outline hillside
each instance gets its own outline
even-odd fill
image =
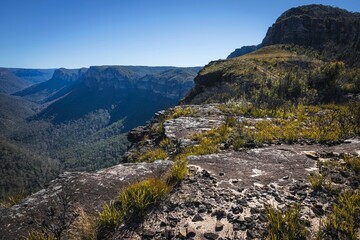
[[[181,102],[185,104],[196,104],[216,102],[224,102],[236,99],[250,102],[259,106],[274,108],[286,105],[299,104],[336,103],[346,101],[352,96],[360,93],[359,69],[338,61],[326,61],[320,56],[318,52],[304,47],[293,45],[274,45],[265,47],[256,51],[237,58],[220,61],[211,62],[201,70],[195,80],[195,86]]]
[[[1,85],[0,92],[3,93],[10,94],[17,91],[25,88],[31,85],[31,82],[29,81],[18,77],[13,73],[6,69],[2,68],[0,68],[0,79]]]
[[[45,184],[56,177],[59,173],[59,163],[49,158],[44,159],[28,150],[15,145],[4,139],[0,138],[0,189],[0,196],[5,196],[11,193],[26,191],[28,195],[31,191],[31,190],[44,188]]]

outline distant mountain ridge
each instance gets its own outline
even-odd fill
[[[55,69],[33,69],[11,68],[0,68],[0,93],[11,94],[26,88],[34,84],[42,82],[50,79]]]
[[[56,99],[66,94],[71,90],[74,85],[78,83],[80,79],[87,70],[87,68],[75,69],[69,69],[61,68],[54,71],[53,76],[47,81],[37,84],[18,92],[14,93],[15,96],[20,96],[35,102],[42,103],[48,102]]]
[[[67,95],[51,104],[36,116],[37,119],[51,119],[55,123],[62,123],[67,121],[76,120],[89,113],[101,109],[105,109],[110,112],[112,122],[125,118],[124,132],[143,123],[147,120],[150,119],[153,113],[159,110],[175,105],[188,91],[193,85],[193,80],[200,68],[151,67],[131,66],[95,66],[89,68],[79,79],[77,85],[73,86]]]

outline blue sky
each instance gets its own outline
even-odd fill
[[[0,67],[51,68],[65,67],[70,68],[86,67],[94,65],[200,66],[207,64],[209,61],[224,58],[236,48],[246,45],[257,44],[261,42],[268,28],[282,12],[292,7],[307,4],[318,3],[340,7],[352,11],[360,12],[360,0],[324,0],[320,1],[296,0],[254,0],[248,1],[230,0],[79,0],[1,0],[0,11]]]

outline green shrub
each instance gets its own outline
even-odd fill
[[[159,148],[154,148],[156,149],[152,149],[139,156],[137,160],[139,162],[152,162],[156,160],[163,160],[167,158],[167,154],[163,149]]]
[[[184,107],[186,108],[180,107],[176,107],[173,111],[171,117],[173,119],[178,118],[184,116],[190,116],[192,113],[192,111],[190,107]]]
[[[55,240],[55,237],[51,234],[47,232],[39,230],[33,230],[27,234],[29,235],[23,239],[27,240]]]
[[[270,206],[266,206],[267,217],[269,221],[268,230],[268,235],[269,239],[274,240],[281,240],[306,239],[308,232],[307,233],[304,223],[300,219],[300,210],[298,206],[295,206],[283,211],[274,208]]]
[[[311,188],[315,191],[321,190],[323,186],[325,178],[324,180],[324,177],[320,174],[312,174],[314,175],[310,175],[308,178],[310,185]]]
[[[178,155],[175,160],[173,165],[169,172],[169,173],[166,179],[168,184],[171,185],[175,185],[180,183],[186,176],[188,172],[187,169],[187,165],[186,155]]]
[[[325,220],[319,233],[319,239],[349,239],[354,240],[358,239],[358,233],[360,225],[360,191],[358,190],[353,192],[351,191],[347,191],[339,195],[338,203],[333,205],[332,213],[327,216]]]
[[[152,178],[147,180],[146,180],[133,184],[129,186],[120,194],[118,198],[122,205],[121,211],[124,216],[132,218],[133,217],[143,216],[146,212],[149,207],[154,205],[170,191],[169,187],[164,180],[157,178]]]
[[[122,209],[117,209],[113,202],[109,204],[105,204],[103,207],[102,211],[98,213],[98,230],[100,234],[104,232],[111,231],[113,231],[118,224],[122,222],[124,215],[121,210]]]
[[[174,145],[171,140],[172,139],[170,139],[166,137],[166,138],[163,139],[159,144],[159,145],[162,149],[167,150],[173,147],[174,147]]]
[[[9,208],[19,203],[25,199],[28,195],[28,193],[24,190],[22,190],[18,192],[14,192],[8,195],[2,200],[0,202],[0,206],[5,208]]]
[[[345,155],[344,158],[345,161],[348,167],[352,169],[355,173],[359,174],[360,172],[360,157],[358,156]]]

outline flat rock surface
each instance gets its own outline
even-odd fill
[[[236,189],[240,187],[250,187],[256,184],[266,185],[273,182],[280,185],[284,185],[290,183],[294,180],[306,180],[310,172],[316,171],[316,161],[309,157],[309,152],[313,151],[320,152],[356,152],[360,151],[360,144],[358,140],[354,140],[343,144],[329,147],[321,145],[301,145],[297,144],[291,145],[279,145],[253,149],[239,152],[231,152],[198,156],[190,156],[189,159],[190,164],[198,166],[216,175],[220,181],[219,185]]]
[[[302,218],[311,223],[310,232],[315,234],[318,229],[319,221],[329,209],[335,197],[313,192],[308,182],[309,173],[319,171],[317,163],[322,160],[321,155],[337,156],[342,153],[359,153],[360,143],[356,138],[334,146],[314,145],[277,145],[237,152],[233,151],[200,156],[190,156],[188,159],[190,163],[188,176],[158,208],[153,210],[137,228],[130,231],[117,231],[110,239],[228,239],[266,239],[266,228],[268,223],[265,206],[269,205],[282,209],[292,205],[301,203],[301,212]],[[147,238],[147,229],[151,229],[154,234],[151,238]],[[333,185],[341,188],[350,186],[346,182],[345,185]]]
[[[8,240],[13,239],[17,239],[22,236],[26,236],[29,231],[47,210],[55,205],[60,204],[58,196],[66,196],[74,207],[81,207],[90,212],[95,212],[101,208],[103,204],[113,200],[121,189],[132,183],[143,180],[150,177],[161,175],[171,166],[171,162],[167,161],[159,161],[152,163],[126,164],[121,164],[92,173],[80,172],[68,172],[61,175],[56,179],[50,182],[48,187],[30,196],[23,202],[8,209],[1,210],[0,215],[0,239]]]

